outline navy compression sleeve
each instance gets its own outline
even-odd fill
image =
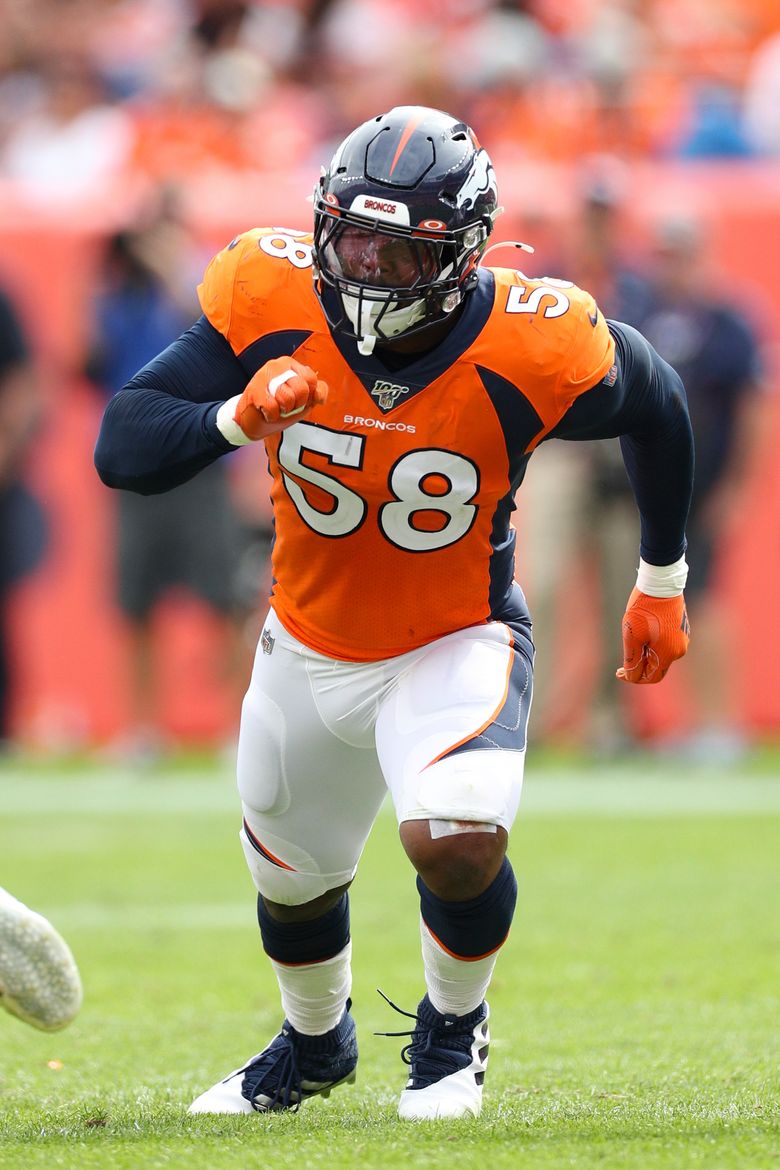
[[[109,402],[103,417],[94,455],[97,472],[106,485],[146,494],[159,493],[181,484],[234,447],[226,441],[216,426],[216,413],[222,401],[244,391],[249,377],[226,340],[204,317],[148,364]]]
[[[624,323],[607,322],[616,344],[617,379],[611,387],[606,379],[578,398],[548,437],[570,440],[585,440],[619,437],[624,461],[640,514],[641,528],[640,554],[646,562],[659,565],[672,564],[685,552],[685,528],[693,482],[694,455],[693,438],[684,389],[678,374],[657,353],[640,332]]]

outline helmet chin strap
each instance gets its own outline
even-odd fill
[[[342,294],[344,308],[357,335],[359,352],[366,356],[371,355],[379,338],[374,328],[374,324],[382,312],[383,306],[382,302],[372,301],[361,303],[358,297]],[[391,340],[395,337],[400,336],[421,317],[424,310],[422,301],[400,309],[391,309],[382,314],[383,339]]]
[[[358,351],[365,356],[371,356],[376,343],[377,336],[373,329],[373,321],[377,314],[377,307],[369,302],[358,305],[353,321],[353,325],[358,335]],[[349,314],[349,305],[347,309]]]
[[[374,315],[370,307],[365,307],[360,315],[366,319],[360,321],[360,327],[353,321],[358,337],[357,346],[358,350],[362,355],[371,356],[378,338],[372,330]],[[449,316],[463,300],[460,290],[455,290],[442,300],[441,309],[444,317]],[[408,326],[415,323],[415,311],[411,310],[404,329],[399,329],[394,333],[387,333],[386,340],[390,341],[397,337],[402,337]],[[384,315],[383,322],[392,322],[393,315],[407,310],[394,310]]]

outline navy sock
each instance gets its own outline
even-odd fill
[[[486,890],[475,898],[464,901],[446,901],[433,894],[418,875],[417,881],[422,918],[436,940],[450,953],[459,958],[472,959],[484,957],[499,949],[507,937],[513,916],[517,895],[517,883],[509,860],[505,857],[497,876]]]
[[[284,964],[301,964],[319,962],[333,957],[346,946],[350,938],[350,920],[348,895],[344,893],[334,907],[318,918],[300,922],[280,922],[270,915],[260,894],[257,901],[258,920],[264,949],[271,959]]]

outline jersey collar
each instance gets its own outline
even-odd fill
[[[469,294],[461,318],[444,340],[433,349],[419,355],[410,356],[409,362],[400,367],[386,365],[376,353],[369,355],[359,354],[356,341],[337,332],[331,332],[332,339],[348,365],[381,411],[385,413],[409,400],[453,366],[472,345],[487,322],[495,300],[495,280],[489,269],[479,269],[477,287]]]

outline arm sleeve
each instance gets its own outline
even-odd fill
[[[686,551],[685,528],[693,484],[694,454],[693,436],[684,388],[679,377],[637,330],[623,323],[609,321],[609,329],[615,340],[615,364],[602,381],[577,399],[548,437],[570,440],[586,440],[619,437],[626,469],[641,517],[641,557],[650,564],[667,565],[679,559]]]
[[[226,339],[203,317],[131,379],[129,383],[111,399],[105,411],[95,449],[95,466],[102,481],[109,486],[148,495],[165,491],[191,479],[199,471],[235,447],[224,438],[216,426],[216,412],[223,401],[244,391],[248,376]]]

